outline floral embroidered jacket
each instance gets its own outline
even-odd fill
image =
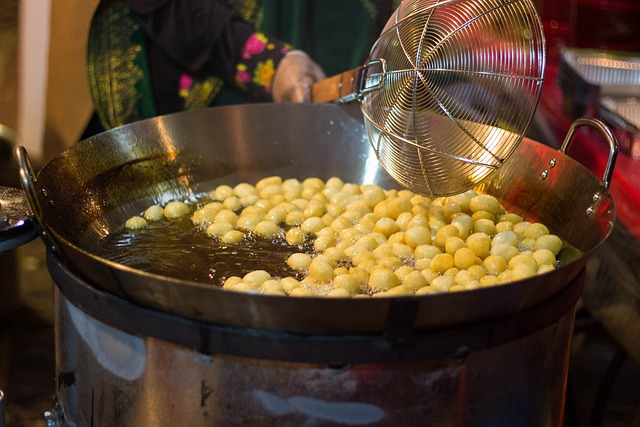
[[[88,60],[90,85],[97,113],[103,126],[107,129],[137,120],[175,112],[203,108],[210,105],[219,94],[224,84],[234,87],[252,101],[270,101],[272,77],[279,62],[291,46],[258,32],[253,23],[260,19],[261,7],[259,0],[232,1],[216,0],[102,0],[93,18],[89,39]]]

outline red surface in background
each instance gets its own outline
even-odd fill
[[[640,240],[640,162],[631,158],[628,154],[619,152],[610,185],[609,190],[614,199],[617,211],[617,219],[622,223]],[[558,146],[562,143],[574,119],[564,112],[562,107],[563,93],[557,84],[557,62],[549,60],[545,71],[544,84],[536,114],[541,114],[556,136]],[[579,128],[567,154],[581,163],[596,175],[602,179],[605,166],[609,156],[609,147],[606,141],[599,134],[595,134],[587,128]]]

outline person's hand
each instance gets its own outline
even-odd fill
[[[272,97],[275,102],[309,102],[311,98],[311,88],[314,83],[325,78],[325,74],[321,67],[316,63],[304,52],[300,50],[292,50],[284,56],[277,67],[272,86]]]

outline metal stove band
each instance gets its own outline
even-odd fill
[[[68,300],[97,320],[124,332],[151,337],[197,350],[204,354],[219,353],[254,358],[309,363],[319,363],[337,366],[358,363],[376,363],[401,360],[420,360],[439,357],[463,357],[472,352],[490,348],[522,338],[554,324],[574,307],[582,291],[584,279],[584,270],[567,285],[564,290],[549,301],[504,319],[495,319],[473,325],[454,327],[444,330],[412,332],[410,322],[412,310],[416,309],[416,299],[399,297],[390,310],[390,317],[404,317],[405,327],[396,327],[402,322],[395,322],[396,326],[381,335],[309,335],[275,332],[225,326],[201,322],[140,306],[92,287],[74,273],[56,256],[49,252],[47,259],[49,270],[56,284]]]

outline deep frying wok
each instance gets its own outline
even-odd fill
[[[392,298],[354,299],[297,298],[232,292],[210,285],[151,274],[108,261],[90,253],[96,242],[123,224],[126,219],[154,203],[163,204],[172,199],[206,191],[221,183],[255,182],[263,176],[342,178],[345,182],[376,183],[388,188],[397,186],[378,163],[371,150],[358,106],[253,104],[243,106],[221,107],[154,118],[113,129],[81,142],[54,158],[34,177],[24,150],[17,149],[23,184],[49,250],[92,285],[133,302],[190,318],[225,325],[295,333],[372,334],[401,329],[419,331],[504,317],[542,303],[559,292],[582,271],[590,254],[610,234],[615,218],[615,207],[607,188],[611,170],[605,172],[604,182],[564,153],[525,138],[514,155],[480,190],[492,194],[532,219],[541,222],[581,252],[567,250],[565,256],[572,260],[554,271],[519,282],[458,293]],[[615,143],[610,139],[612,158],[615,162]]]

